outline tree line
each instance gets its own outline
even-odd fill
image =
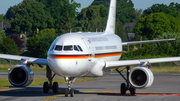
[[[10,7],[5,15],[3,20],[7,23],[11,23],[11,30],[15,33],[19,33],[22,31],[26,31],[29,37],[27,41],[27,46],[31,56],[45,58],[47,53],[48,48],[52,42],[56,37],[60,35],[71,31],[75,32],[80,31],[87,32],[89,31],[94,32],[98,29],[98,32],[105,30],[110,0],[94,0],[90,6],[82,9],[79,13],[77,9],[82,5],[73,0],[69,1],[70,0],[24,0],[16,6]],[[168,6],[163,4],[155,4],[148,8],[143,11],[143,13],[141,9],[135,9],[132,0],[117,0],[116,19],[116,34],[121,37],[124,42],[129,40],[128,39],[127,33],[136,33],[136,38],[134,39],[139,41],[140,37],[144,40],[159,38],[165,38],[164,36],[169,36],[167,38],[172,37],[178,37],[180,30],[179,26],[180,22],[180,4],[171,2]],[[178,56],[179,48],[172,42],[171,47],[166,47],[166,51],[164,49],[165,47],[159,47],[164,45],[158,45],[161,44],[165,44],[167,43],[148,44],[144,44],[142,48],[138,45],[130,47],[130,52],[125,52],[121,59],[133,59],[139,56],[141,58],[145,57],[149,57],[147,53],[152,54],[149,56],[157,56],[158,53],[161,56]],[[137,23],[134,28],[131,28],[124,31],[123,24],[127,22],[133,22]],[[37,27],[40,31],[38,36],[36,31]],[[123,50],[126,51],[126,46]],[[160,51],[164,50],[164,52]]]

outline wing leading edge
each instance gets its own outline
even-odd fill
[[[27,60],[28,63],[32,63],[44,65],[48,65],[48,63],[47,59],[37,58],[30,57],[20,56],[12,55],[0,54],[0,58],[10,60],[15,60],[19,61],[23,60]]]
[[[159,40],[154,40],[140,41],[136,41],[128,42],[124,42],[123,41],[122,46],[131,45],[145,43],[151,43],[156,42],[167,41],[171,41],[176,39],[161,39]]]
[[[166,58],[159,58],[145,59],[133,60],[129,60],[115,61],[107,61],[106,64],[105,69],[104,67],[105,70],[110,69],[114,69],[126,66],[138,65],[142,62],[156,63],[163,62],[167,62],[180,61],[180,57],[168,57]]]

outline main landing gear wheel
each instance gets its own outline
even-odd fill
[[[56,82],[54,82],[52,87],[53,93],[58,93],[58,83]]]
[[[121,95],[126,95],[126,91],[129,90],[131,94],[131,95],[135,95],[135,90],[137,90],[133,87],[132,86],[129,81],[129,78],[130,68],[128,65],[126,68],[127,72],[127,76],[126,79],[122,73],[121,73],[124,69],[120,71],[117,69],[116,70],[123,78],[126,82],[126,84],[124,83],[122,83],[120,89],[121,87],[120,92],[121,90]]]
[[[136,89],[131,87],[129,90],[130,90],[131,95],[135,95],[136,91],[135,93]]]
[[[49,91],[49,87],[48,82],[44,82],[43,87],[43,91],[44,93],[48,93]]]
[[[121,84],[121,90],[120,88],[121,92],[121,95],[126,95],[126,89],[127,91],[126,84],[124,83]]]

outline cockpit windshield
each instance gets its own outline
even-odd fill
[[[64,46],[58,45],[57,44],[54,50],[62,51],[62,47]]]
[[[64,49],[62,50],[67,51],[73,51],[73,46],[71,45],[67,46],[64,46]]]
[[[79,45],[63,45],[65,46],[60,45],[56,45],[54,49],[54,50],[59,51],[82,51],[80,52],[84,51],[82,49]]]

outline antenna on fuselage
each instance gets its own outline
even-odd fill
[[[71,30],[70,28],[70,34],[71,32],[72,28]]]
[[[97,32],[97,27],[96,29],[96,34]]]

